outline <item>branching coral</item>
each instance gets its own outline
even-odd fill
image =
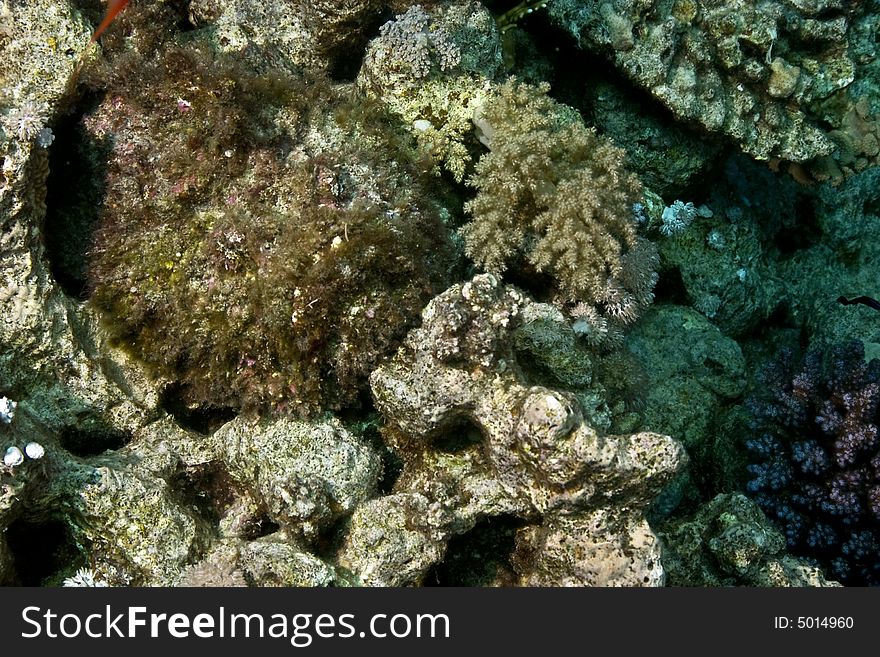
[[[747,468],[752,478],[747,487],[763,510],[780,525],[792,551],[814,558],[829,569],[829,575],[845,584],[880,585],[880,442],[877,431],[880,420],[880,359],[864,362],[864,346],[858,341],[834,348],[825,373],[821,352],[809,353],[799,365],[787,351],[761,375],[769,394],[749,401],[758,435],[746,444],[756,461]]]
[[[547,87],[536,88],[513,80],[502,85],[473,119],[491,151],[481,158],[469,183],[478,190],[476,197],[465,206],[474,219],[462,229],[468,255],[487,270],[498,275],[524,258],[536,271],[552,274],[565,301],[583,302],[600,308],[605,314],[624,323],[634,321],[641,308],[651,303],[657,257],[653,244],[637,236],[632,209],[642,190],[637,178],[623,168],[624,152],[584,126],[575,113],[546,96]]]

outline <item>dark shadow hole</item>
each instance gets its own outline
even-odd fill
[[[442,452],[453,453],[463,452],[474,446],[484,442],[484,436],[482,431],[469,417],[461,416],[450,425],[443,429],[432,441],[432,448]]]
[[[315,538],[311,547],[316,556],[329,562],[333,562],[341,549],[349,532],[350,526],[351,514],[346,514],[336,519],[330,526],[321,531],[319,535]]]
[[[102,5],[101,0],[68,0],[71,4],[84,14],[86,19],[96,27],[103,18],[106,7]]]
[[[328,71],[332,81],[342,83],[353,82],[357,77],[363,63],[369,41],[379,35],[379,27],[395,17],[389,12],[382,13],[368,17],[359,25],[357,30],[352,30],[352,36],[343,43],[332,50],[329,54],[330,67]]]
[[[80,427],[67,427],[61,433],[59,440],[62,447],[72,454],[81,457],[95,456],[106,452],[121,449],[129,443],[132,437],[130,433],[107,427],[84,428]]]
[[[664,269],[660,274],[654,290],[655,299],[655,303],[670,303],[678,305],[690,305],[690,300],[678,266],[673,268]]]
[[[795,223],[791,230],[780,230],[774,237],[773,243],[782,258],[818,243],[822,237],[822,231],[816,215],[813,199],[807,196],[802,196],[796,200],[794,209]]]
[[[194,407],[187,406],[182,396],[180,386],[173,385],[165,388],[161,394],[160,407],[171,416],[181,428],[205,435],[210,435],[224,424],[235,418],[238,414],[233,408],[223,408],[198,406]]]
[[[170,487],[176,500],[182,507],[194,510],[210,525],[218,529],[221,518],[237,499],[237,487],[222,463],[217,460],[189,467],[181,467],[170,479]]]
[[[843,9],[835,7],[827,7],[822,9],[821,9],[810,17],[811,19],[821,23],[829,22],[839,18],[842,18],[846,16]]]
[[[71,563],[77,561],[81,556],[74,539],[67,525],[59,520],[49,520],[38,523],[29,522],[23,519],[18,519],[8,526],[5,534],[8,546],[12,554],[17,578],[15,584],[22,586],[36,586],[56,584],[53,579],[61,571],[68,570]]]
[[[101,99],[101,94],[93,93],[85,96],[78,104],[72,114],[60,118],[53,129],[55,137],[49,152],[49,173],[47,181],[46,210],[44,233],[46,252],[52,274],[65,293],[79,300],[85,300],[88,295],[87,277],[88,255],[92,242],[92,237],[104,204],[106,171],[105,163],[109,153],[109,143],[95,140],[85,129],[82,123],[83,116],[96,108]]]
[[[556,287],[554,278],[547,273],[537,272],[531,264],[523,260],[519,262],[513,267],[504,272],[503,283],[514,285],[524,291],[536,301],[541,302],[548,302],[552,292]]]
[[[190,14],[189,8],[192,0],[179,0],[180,9],[178,13],[177,29],[182,33],[193,31],[198,29],[189,18]]]
[[[791,310],[791,305],[786,299],[779,299],[766,320],[760,323],[750,332],[741,338],[744,340],[748,339],[767,342],[772,342],[773,338],[780,330],[789,331],[801,331],[801,323],[792,317]]]
[[[516,531],[526,524],[522,519],[505,515],[481,520],[469,531],[450,540],[443,561],[432,568],[427,574],[423,582],[425,586],[510,586],[515,584],[517,578],[510,561],[515,547]]]
[[[248,528],[249,531],[242,533],[242,537],[246,540],[254,540],[274,534],[280,530],[280,525],[275,522],[265,514],[254,519]]]
[[[398,453],[389,447],[383,439],[380,431],[381,417],[376,411],[372,411],[362,425],[361,438],[373,448],[380,456],[382,460],[382,469],[380,477],[377,483],[377,490],[380,495],[390,494],[404,467],[404,462]],[[355,426],[351,423],[345,422],[350,426]]]

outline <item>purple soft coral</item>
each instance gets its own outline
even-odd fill
[[[746,402],[753,417],[757,436],[746,443],[754,461],[746,468],[751,477],[747,487],[767,514],[782,527],[791,550],[813,559],[829,569],[829,574],[847,584],[880,585],[880,440],[877,433],[880,422],[880,359],[865,363],[863,345],[857,341],[833,349],[824,369],[822,353],[812,351],[798,364],[790,351],[785,352],[760,375],[767,393]]]

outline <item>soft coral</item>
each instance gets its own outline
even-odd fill
[[[745,443],[752,457],[748,488],[767,515],[781,526],[791,550],[829,567],[830,575],[845,584],[880,586],[880,435],[880,360],[874,359],[866,363],[863,343],[856,341],[832,348],[828,358],[818,351],[809,353],[800,364],[790,351],[764,370],[760,378],[767,390],[747,402],[757,434]]]

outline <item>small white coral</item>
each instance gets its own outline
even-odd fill
[[[38,460],[42,458],[45,454],[45,448],[41,444],[32,441],[28,443],[25,447],[25,454],[30,458],[34,460]]]
[[[86,568],[81,568],[72,576],[65,579],[62,585],[64,587],[107,587],[110,585],[105,581],[97,577],[93,570]]]
[[[709,218],[713,216],[712,211],[704,205],[697,207],[691,202],[685,203],[677,199],[672,205],[665,208],[662,214],[662,224],[659,228],[660,232],[666,236],[671,236],[685,230],[693,221],[697,217]]]
[[[4,424],[10,424],[14,418],[15,410],[17,406],[17,402],[11,400],[4,396],[0,398],[0,421]]]
[[[4,127],[18,137],[19,140],[27,142],[37,138],[46,127],[47,115],[47,105],[28,100],[23,103],[18,107],[12,109],[3,120]]]
[[[665,208],[662,214],[662,224],[659,229],[662,234],[666,236],[670,236],[684,231],[691,223],[696,215],[696,209],[692,202],[685,203],[677,199],[672,205]]]

